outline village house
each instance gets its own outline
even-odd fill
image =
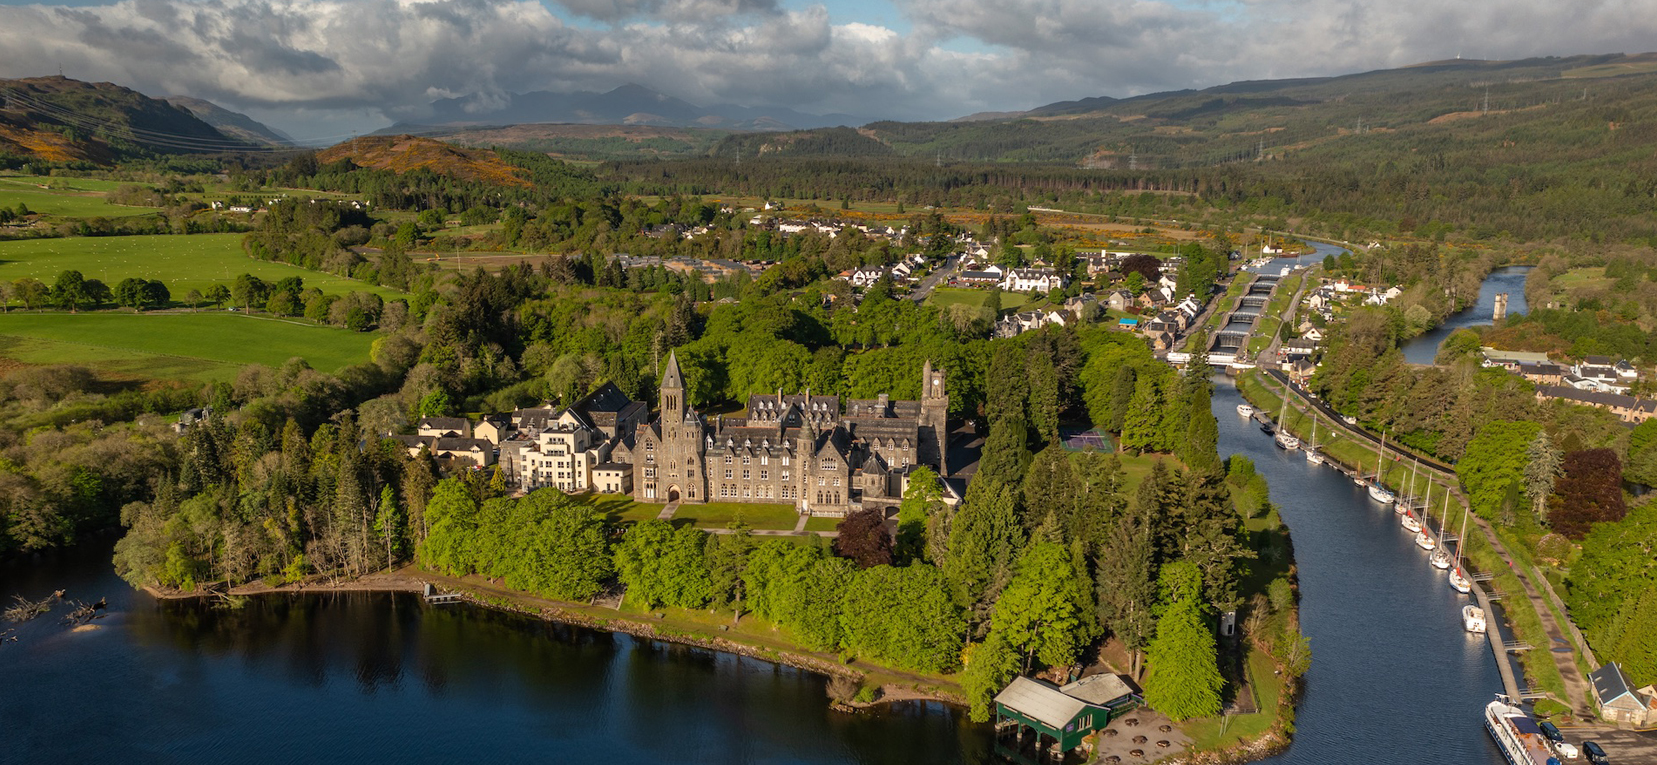
[[[876,266],[861,266],[841,275],[855,288],[866,288],[872,285],[885,274],[885,270]]]
[[[1525,379],[1538,385],[1555,386],[1562,385],[1565,377],[1571,372],[1567,367],[1551,362],[1518,362],[1517,367],[1518,373]]]
[[[987,286],[999,284],[1003,279],[1003,270],[1000,266],[993,264],[981,267],[974,263],[967,266],[956,276],[956,281],[972,286]]]
[[[1120,313],[1126,311],[1130,305],[1134,304],[1135,299],[1131,292],[1124,290],[1112,290],[1103,297],[1103,304],[1112,311]]]
[[[1002,280],[1000,285],[1003,290],[1013,292],[1048,292],[1061,289],[1066,285],[1066,281],[1056,270],[1049,268],[1016,268],[1009,271]]]
[[[442,417],[423,417],[417,422],[416,431],[418,436],[452,438],[468,438],[472,436],[471,424],[466,418]]]

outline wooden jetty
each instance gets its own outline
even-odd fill
[[[464,596],[458,593],[438,593],[434,585],[430,583],[425,583],[423,589],[423,596],[426,603],[433,605],[449,604],[463,602]]]

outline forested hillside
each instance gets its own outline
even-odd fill
[[[226,136],[185,109],[110,83],[88,83],[58,76],[0,81],[0,155],[65,162],[74,161],[105,163],[121,159],[149,157],[164,154],[237,151],[251,148],[253,144]]]

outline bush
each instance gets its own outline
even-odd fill
[[[865,704],[872,703],[877,698],[878,690],[875,686],[869,685],[864,685],[856,692],[855,699],[856,702]]]

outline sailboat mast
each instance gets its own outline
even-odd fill
[[[1470,510],[1464,508],[1463,522],[1457,542],[1457,549],[1455,570],[1459,573],[1462,569],[1461,564],[1462,554],[1465,544],[1465,531]]]

